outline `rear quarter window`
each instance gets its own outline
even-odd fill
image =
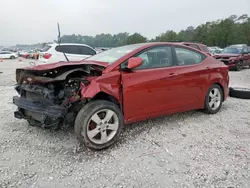
[[[207,57],[202,54],[186,48],[180,47],[175,47],[175,50],[178,63],[179,66],[189,65],[198,64],[202,62],[202,61]]]
[[[201,46],[201,48],[202,48],[204,52],[209,52],[209,50],[207,46]]]

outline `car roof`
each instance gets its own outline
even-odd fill
[[[192,42],[179,42],[182,44],[194,44],[198,45],[207,46],[205,44]]]
[[[74,43],[60,43],[61,46],[66,45],[71,45],[82,46],[91,47],[92,49],[92,47],[86,44]],[[56,46],[60,44],[56,43],[53,43],[51,44],[46,44],[50,46]]]

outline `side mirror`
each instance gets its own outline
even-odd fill
[[[128,62],[127,68],[129,69],[133,69],[138,67],[143,63],[143,59],[138,57],[133,57],[129,59]]]

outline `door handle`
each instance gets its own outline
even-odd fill
[[[170,73],[168,77],[171,78],[175,77],[179,74],[175,73]]]

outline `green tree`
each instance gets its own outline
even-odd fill
[[[128,37],[126,41],[126,44],[131,44],[142,43],[147,42],[147,38],[138,33],[135,33],[129,36]]]

